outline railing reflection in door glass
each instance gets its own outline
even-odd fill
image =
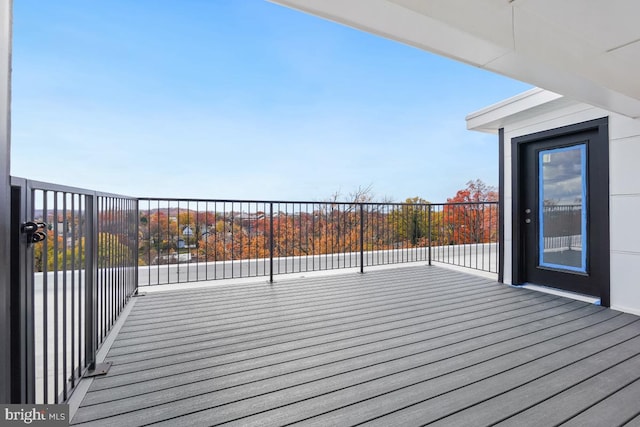
[[[151,285],[245,277],[268,276],[273,281],[273,275],[345,268],[360,268],[379,265],[421,261],[435,261],[497,273],[498,202],[431,204],[262,201],[171,199],[139,199],[139,285]]]

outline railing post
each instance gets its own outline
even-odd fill
[[[89,371],[93,371],[95,368],[96,360],[98,327],[97,322],[97,295],[96,291],[98,271],[97,272],[98,262],[98,243],[97,228],[98,216],[96,195],[86,195],[87,226],[85,252],[85,316],[84,320],[85,342],[85,362]]]
[[[364,212],[363,208],[364,204],[360,202],[360,228],[359,232],[360,236],[359,235],[360,241],[360,273],[364,273]]]
[[[432,224],[431,220],[432,216],[432,205],[428,203],[428,239],[429,243],[428,248],[428,265],[431,266],[432,264]]]
[[[273,284],[273,271],[274,267],[273,262],[274,242],[274,238],[273,215],[273,202],[270,202],[270,226],[269,241],[270,251],[269,249],[270,257],[270,277],[269,282]]]
[[[10,203],[12,224],[10,242],[12,254],[11,259],[10,274],[11,284],[10,293],[11,315],[10,319],[11,333],[10,342],[8,346],[11,350],[11,378],[8,382],[11,387],[11,395],[10,402],[15,403],[35,403],[35,381],[34,294],[33,251],[20,229],[21,224],[32,219],[33,208],[31,187],[29,182],[21,179],[18,185],[12,186]]]
[[[135,204],[135,248],[134,252],[135,260],[134,288],[133,295],[137,295],[139,286],[139,261],[140,253],[139,255],[140,244],[139,240],[140,230],[140,208],[139,210],[140,201],[137,197],[134,202]]]

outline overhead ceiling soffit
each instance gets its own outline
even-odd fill
[[[482,38],[444,20],[423,14],[415,7],[409,7],[398,0],[281,0],[273,0],[280,4],[310,13],[338,23],[404,43],[430,52],[476,66],[488,63],[510,51],[511,46],[503,46],[490,39]]]
[[[606,19],[614,19],[620,12],[610,9],[600,0],[514,0],[379,0],[272,0],[278,3],[425,50],[563,94],[571,98],[632,117],[640,117],[640,87],[637,83],[637,72],[640,68],[640,42],[637,37],[632,40],[627,39],[640,31],[640,26],[600,38],[586,33],[589,29],[573,22],[565,26],[559,24],[576,12],[573,8],[581,5],[585,8],[592,6],[585,14],[585,21],[598,25],[598,14],[604,14]],[[630,10],[640,9],[640,3],[635,0],[607,0]]]

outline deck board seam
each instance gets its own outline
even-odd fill
[[[407,287],[401,287],[395,286],[391,290],[388,287],[368,288],[366,293],[356,290],[344,289],[345,292],[327,293],[322,291],[317,293],[324,296],[321,300],[325,300],[329,301],[337,299],[343,299],[348,295],[353,295],[353,299],[362,299],[363,296],[370,297],[378,295],[382,296],[392,294],[409,294],[417,289],[427,293],[438,294],[442,293],[442,289],[435,289],[419,285]],[[215,299],[213,301],[220,304],[214,304],[203,302],[202,306],[209,308],[223,307],[229,309],[229,313],[234,313],[240,311],[256,307],[262,307],[266,303],[272,303],[274,296],[277,296],[279,301],[283,301],[285,305],[289,304],[293,305],[301,301],[307,302],[313,299],[308,296],[288,299],[283,297],[277,291],[266,296],[263,301],[258,301],[252,300],[251,304],[247,305],[245,301],[237,306],[229,307],[225,300]],[[443,284],[441,288],[448,289],[453,285],[458,292],[467,292],[477,290],[478,286],[477,282],[470,281],[465,283],[453,282]],[[136,314],[143,309],[144,303],[132,315],[131,322],[139,321],[135,317],[149,317],[154,318],[154,316],[140,316]],[[504,285],[492,286],[496,290],[501,289]],[[161,313],[167,314],[166,310]]]
[[[263,381],[281,376],[303,371],[312,370],[325,365],[333,364],[395,349],[405,347],[438,339],[439,337],[433,337],[407,344],[388,347],[383,349],[349,357],[344,359],[340,359],[325,363],[321,363],[310,367],[256,380],[210,391],[214,392],[222,391],[228,388],[238,387],[254,383],[259,381]],[[363,366],[357,369],[363,369],[387,363],[391,361],[398,360],[458,345],[465,342],[476,340],[477,338],[503,332],[508,329],[514,329],[517,327],[509,327],[501,330],[492,331],[430,349],[404,355],[405,356],[388,358],[383,361]],[[508,338],[500,341],[496,341],[459,353],[454,356],[431,360],[431,364],[474,352],[499,344],[518,339],[564,325],[556,323],[552,325]],[[202,381],[234,375],[284,363],[291,363],[292,361],[282,362],[241,371],[237,371],[222,375],[182,384],[180,386],[197,383]],[[581,329],[576,329],[568,332],[551,337],[546,340],[538,341],[535,345],[573,333]],[[574,322],[597,313],[595,312],[572,320],[566,323]],[[592,323],[590,326],[611,320],[613,318],[608,318],[598,322]],[[349,371],[344,371],[339,374],[343,374]],[[318,355],[308,356],[311,357],[317,357]],[[573,311],[581,309],[577,308]]]
[[[324,333],[304,338],[292,338],[291,340],[276,343],[279,345],[298,342],[302,340],[307,340],[320,337],[334,335],[338,333],[350,332],[370,328],[373,326],[380,326],[388,322],[382,322],[336,332]],[[177,348],[183,351],[167,355],[147,356],[144,360],[160,359],[181,354],[190,353],[194,350],[186,350],[183,346],[172,346],[165,349]],[[230,354],[244,352],[255,349],[271,347],[276,344],[268,343],[247,349],[237,350],[224,354]],[[424,321],[395,327],[386,330],[401,329],[412,326],[432,323],[433,319]],[[226,343],[224,344],[219,344],[198,348],[197,351],[212,350],[229,346],[230,344]],[[460,317],[454,310],[448,310],[443,313],[452,312],[452,314],[440,319],[446,319]],[[521,310],[524,307],[517,307],[501,312],[500,314],[508,313]],[[549,301],[542,301],[534,304],[525,305],[526,308],[547,303]],[[431,313],[420,316],[415,316],[411,317],[407,320],[430,316]],[[129,355],[133,354],[140,355],[149,351],[141,351],[128,353]],[[465,312],[465,314],[471,314],[485,310],[483,308],[478,310]],[[107,359],[116,362],[117,356],[109,355]],[[468,322],[491,316],[487,315],[468,320]],[[256,340],[250,340],[237,343],[233,345],[253,342]],[[118,362],[119,365],[136,362]],[[504,304],[505,307],[514,304]],[[527,301],[518,301],[519,304]],[[364,336],[370,333],[357,335]],[[439,328],[441,328],[449,325],[444,325]],[[443,314],[441,312],[435,314]],[[286,336],[290,334],[282,334]],[[495,307],[501,307],[501,305]]]
[[[331,307],[326,310],[319,310],[311,314],[303,314],[295,313],[288,316],[283,319],[283,316],[263,316],[253,316],[249,319],[231,323],[224,323],[218,324],[214,321],[208,322],[199,329],[217,328],[218,332],[232,331],[238,329],[243,329],[252,325],[265,325],[278,324],[294,320],[301,320],[319,318],[326,316],[331,316],[331,318],[337,318],[345,313],[353,312],[355,305],[343,307],[346,309],[337,310],[336,307]],[[434,302],[433,298],[429,296],[425,296],[418,298],[409,298],[396,301],[393,306],[389,306],[388,300],[373,303],[370,302],[355,310],[360,311],[359,315],[379,312],[380,307],[390,307],[382,311],[397,310],[407,306],[406,304],[413,301],[420,301],[420,305],[426,305],[423,301]],[[168,333],[178,333],[183,332],[185,327],[192,325],[190,324],[176,326],[175,330],[169,332],[165,329],[161,329],[163,337]],[[118,342],[134,339],[139,339],[140,336],[131,337],[129,336],[121,337],[118,335]],[[151,333],[143,336],[158,335],[154,328]],[[501,295],[502,293],[490,294],[491,295]],[[440,302],[446,301],[446,299],[435,301]],[[234,327],[220,328],[232,325]],[[195,329],[190,328],[191,332]]]
[[[544,374],[521,383],[516,386],[503,391],[492,396],[483,398],[483,399],[433,420],[426,424],[425,425],[431,424],[445,419],[460,412],[471,408],[487,401],[498,397],[548,376],[556,373],[561,370],[569,367],[603,352],[609,351],[613,348],[640,337],[640,333],[635,335],[620,342],[589,355],[556,368]],[[629,360],[638,356],[635,353],[634,355],[627,357],[622,361],[606,368],[601,371],[589,376],[587,379],[589,379],[600,373],[605,371],[618,364]],[[549,396],[551,398],[582,382],[581,381]],[[529,409],[536,404],[534,404],[524,410]],[[533,360],[526,363],[530,363],[538,359]],[[537,402],[537,405],[545,400]],[[584,342],[581,342],[574,345],[582,344]],[[499,374],[495,374],[491,376],[501,375]],[[518,415],[515,413],[510,416]],[[564,351],[564,349],[558,351]]]
[[[426,329],[417,332],[404,334],[396,335],[392,337],[379,340],[375,340],[367,343],[366,344],[373,344],[372,343],[388,341],[390,340],[426,332],[432,329]],[[442,335],[438,335],[427,338],[420,341],[430,341],[439,339],[445,336],[452,335],[448,332]],[[510,318],[490,323],[483,325],[477,328],[484,327],[489,327],[495,325],[495,324],[513,320],[513,318]],[[487,335],[491,334],[495,332],[500,332],[520,326],[519,324],[515,326],[509,326],[505,328],[495,331],[495,329],[482,335]],[[358,345],[345,347],[335,351],[341,351],[347,348],[357,347],[365,344],[361,344]],[[267,356],[262,355],[254,358],[248,358],[243,360],[259,359]],[[237,363],[236,361],[215,365],[220,366]],[[585,307],[578,306],[567,312],[575,311]],[[108,378],[113,378],[114,376],[109,377],[103,377],[98,379],[98,384],[101,380],[105,380]],[[568,301],[566,304],[555,307],[553,308],[559,308],[572,303]],[[587,317],[588,316],[593,315],[599,312],[588,313]],[[478,335],[468,339],[476,339]],[[548,317],[556,316],[558,314],[554,314]],[[525,315],[523,316],[517,316],[520,317],[525,317],[530,315]],[[452,345],[457,343],[461,341],[456,341]],[[273,353],[268,356],[270,356],[277,353]],[[597,322],[593,324],[597,324],[601,322]],[[317,354],[324,354],[322,352]],[[310,347],[316,347],[315,345]],[[608,318],[613,319],[614,317]],[[573,321],[577,319],[571,320]]]
[[[522,413],[540,404],[550,400],[572,389],[589,380],[601,375],[607,371],[628,361],[635,358],[640,358],[640,353],[636,353],[626,358],[588,376],[579,381],[568,386],[567,387],[552,394],[545,396],[545,398],[535,402],[495,422],[495,424],[501,423]],[[630,380],[626,383],[620,385],[618,389],[609,393],[592,403],[590,406],[595,405],[607,399],[621,390],[640,380],[640,376]],[[558,425],[565,423],[589,408],[585,408],[574,413],[570,416],[559,422]],[[505,392],[500,394],[505,394],[509,392]]]
[[[105,360],[115,362],[109,375],[94,380],[72,424],[91,426],[191,423],[212,425],[220,422],[281,424],[305,421],[315,424],[345,420],[344,426],[367,420],[420,420],[422,410],[441,422],[479,418],[488,423],[495,419],[532,420],[549,408],[563,408],[558,398],[577,403],[574,411],[569,408],[546,418],[560,424],[580,416],[573,424],[589,419],[607,407],[617,423],[640,421],[640,407],[612,413],[606,404],[630,406],[640,392],[640,373],[624,374],[640,362],[640,321],[638,317],[552,295],[508,287],[492,280],[438,267],[416,266],[349,275],[284,278],[276,284],[254,283],[152,293],[140,298]],[[505,398],[515,404],[492,413]],[[588,391],[599,384],[607,386],[598,393]],[[614,382],[603,382],[610,371]],[[520,400],[531,392],[533,401]]]
[[[524,365],[531,363],[548,356],[558,353],[567,349],[591,340],[593,338],[590,337],[571,345],[535,358],[523,363],[507,369],[473,381],[446,391],[436,394],[426,399],[398,408],[393,411],[366,420],[358,424],[364,424],[391,414],[442,396],[459,390],[474,384],[479,383],[488,379],[519,368]],[[441,375],[436,376],[387,391],[362,400],[329,410],[320,414],[316,414],[305,419],[301,419],[295,422],[300,422],[326,414],[351,406],[383,396],[418,384],[425,383],[439,377],[443,377],[464,369],[493,360],[508,354],[513,353],[520,350],[514,350],[476,363]],[[244,418],[283,407],[288,406],[325,395],[342,390],[341,388],[297,401],[252,414],[246,415],[236,419],[225,421],[231,422],[240,420]],[[459,411],[457,411],[435,419],[424,425],[430,424],[446,418]],[[613,347],[635,338],[640,337],[639,333],[614,345]],[[542,376],[548,375],[566,367],[574,363],[572,363],[556,368],[550,372]],[[612,347],[607,347],[593,354],[597,354],[610,349]],[[357,386],[362,384],[358,383],[342,388],[344,389]],[[583,360],[594,355],[588,355],[577,360]],[[380,380],[380,378],[366,381],[362,383]],[[606,335],[611,332],[606,332],[596,336]],[[528,381],[513,388],[519,387],[531,381]],[[385,376],[397,374],[398,372],[393,373]],[[493,396],[483,400],[487,400],[496,396]],[[629,323],[636,323],[637,320]],[[467,407],[461,409],[467,409]]]
[[[406,371],[417,369],[417,367],[413,367],[409,369],[396,371],[379,377],[343,387],[338,388],[312,396],[277,406],[272,407],[265,410],[260,410],[256,412],[239,417],[227,420],[220,424],[233,422],[242,420],[242,419],[268,412],[320,397],[346,389],[356,387],[365,383],[369,383],[375,381]],[[431,400],[443,395],[447,394],[468,386],[516,369],[523,365],[525,365],[583,343],[588,341],[592,338],[587,338],[574,344],[533,359],[505,370],[471,382],[448,391],[440,393],[422,401],[407,406],[407,407],[414,406],[425,401]],[[324,412],[329,413],[342,408],[350,406],[400,390],[430,381],[436,378],[445,376],[476,365],[475,363],[470,365],[460,368],[447,373],[435,376],[427,380],[423,380],[403,386],[369,398]],[[228,402],[222,405],[216,405],[182,414],[178,416],[167,418],[164,420],[170,420],[227,405],[259,397],[260,395],[239,399],[234,402]],[[520,350],[519,349],[495,357],[478,362],[477,364],[486,363],[486,362]],[[550,374],[566,367],[562,366],[553,370],[546,375]],[[313,415],[307,419],[312,419],[325,413]],[[608,350],[612,347],[608,347],[593,354]],[[634,338],[629,338],[616,345],[629,341]],[[282,390],[278,390],[265,393],[266,394],[271,394]],[[284,388],[286,389],[299,386],[299,384],[292,386]],[[593,355],[582,357],[580,360],[585,359]],[[306,419],[300,419],[295,422],[305,421]],[[433,420],[432,422],[437,421],[446,417]],[[635,337],[640,336],[640,333],[634,336]],[[372,420],[368,420],[364,422],[367,422]]]
[[[436,301],[443,301],[470,296],[477,299],[482,298],[486,298],[486,294],[479,296],[476,290],[471,289],[469,290],[463,290],[445,295],[436,294],[435,300],[432,293],[427,291],[416,293],[408,292],[408,295],[402,294],[396,298],[388,298],[389,295],[394,295],[393,291],[384,295],[366,298],[361,297],[350,300],[346,300],[339,298],[326,301],[323,300],[321,304],[310,304],[302,306],[298,304],[290,304],[299,312],[307,306],[317,308],[313,311],[321,312],[326,310],[324,309],[350,308],[358,305],[389,302],[397,300],[401,301],[405,301],[415,295],[429,297]],[[264,313],[275,317],[273,308],[247,314],[235,315],[220,317],[221,313],[216,313],[206,317],[214,317],[219,321],[226,321],[238,318],[252,318]],[[200,312],[191,312],[180,319],[165,320],[166,324],[183,320],[187,321],[195,317],[201,320]],[[288,305],[279,305],[276,313],[291,313],[289,309]],[[132,326],[143,328],[150,325],[155,325],[159,322],[150,321],[149,323],[140,324],[136,323]],[[488,295],[501,294],[507,294],[499,289],[488,290]],[[202,310],[206,313],[210,313],[213,310]],[[339,305],[335,305],[335,301],[343,302]],[[132,331],[126,330],[122,333],[131,333]],[[510,294],[515,295],[520,294],[511,292]],[[133,329],[130,324],[127,329]],[[245,312],[251,308],[246,307]]]
[[[231,300],[215,295],[210,298],[200,298],[196,300],[187,300],[180,295],[173,295],[172,309],[174,306],[178,310],[185,307],[193,307],[195,302],[197,306],[228,307],[235,308],[244,307],[249,300],[252,306],[259,306],[265,303],[271,302],[274,295],[278,295],[282,300],[294,302],[301,301],[307,301],[318,296],[328,299],[350,295],[357,297],[368,294],[387,294],[393,291],[400,291],[406,293],[416,289],[421,289],[435,293],[439,293],[453,286],[457,289],[476,289],[481,286],[485,288],[507,288],[504,285],[496,283],[485,284],[472,279],[461,281],[450,280],[439,282],[439,286],[430,286],[426,284],[414,282],[410,283],[394,282],[393,288],[389,287],[387,283],[370,283],[366,286],[356,287],[346,284],[331,291],[319,285],[314,288],[313,292],[302,293],[298,292],[284,293],[277,289],[271,290],[260,298],[245,297]],[[146,314],[158,312],[164,312],[168,308],[158,303],[158,307],[150,306],[150,302],[144,302],[136,309],[142,314]],[[147,293],[145,300],[150,297]]]
[[[363,321],[364,319],[352,321],[348,319],[389,311],[393,313],[389,314],[374,316],[379,319],[387,318],[396,315],[400,315],[416,311],[428,311],[428,315],[432,315],[445,313],[464,308],[470,307],[470,305],[466,305],[455,308],[449,306],[461,304],[460,302],[456,302],[448,304],[438,304],[439,311],[430,311],[432,300],[425,303],[417,303],[409,305],[401,305],[398,307],[391,307],[385,310],[375,310],[375,308],[386,306],[382,304],[372,307],[370,311],[357,314],[346,314],[353,313],[353,306],[347,307],[351,310],[343,310],[328,318],[333,321],[343,320],[342,325]],[[226,332],[235,337],[246,335],[253,335],[260,332],[234,333],[234,331],[247,329],[247,325],[240,328],[236,327],[210,332],[183,335],[182,337],[191,337],[204,336]],[[317,320],[292,324],[286,319],[281,319],[277,322],[260,323],[260,325],[266,325],[274,323],[288,323],[280,327],[268,329],[267,331],[271,331],[283,329],[291,329],[292,327],[317,324],[322,322],[326,323],[328,320]],[[508,295],[503,298],[496,298],[491,301],[494,303],[511,300],[518,297]],[[112,346],[113,349],[132,347],[132,345],[124,344]],[[307,319],[323,316],[323,314],[313,314],[305,317]],[[149,341],[144,343],[162,342],[166,341],[166,335],[165,338],[158,341]],[[465,301],[470,304],[476,299]],[[480,304],[474,302],[471,306]],[[215,338],[221,340],[224,336]],[[442,310],[443,307],[449,307],[448,309]],[[411,307],[421,307],[419,308],[411,309]],[[114,344],[120,343],[119,340]],[[296,320],[304,320],[302,319],[293,319]]]
[[[251,297],[253,293],[268,292],[269,288],[277,288],[281,291],[287,291],[296,292],[307,287],[312,288],[330,283],[332,287],[342,287],[346,283],[357,283],[362,287],[367,287],[372,281],[370,276],[355,274],[345,281],[345,275],[327,276],[315,278],[293,278],[271,284],[267,282],[258,284],[228,284],[207,288],[161,291],[150,294],[150,302],[163,299],[171,299],[174,294],[185,296],[194,295],[194,299],[200,298],[199,294],[238,294]],[[490,279],[476,276],[472,277],[463,273],[454,274],[437,267],[426,267],[412,267],[413,271],[403,271],[403,280],[412,281],[416,277],[427,284],[435,278],[444,277],[456,280],[456,276],[465,280],[473,279],[479,282],[497,283]],[[397,274],[393,273],[381,274],[377,271],[373,281],[382,282],[389,279],[397,280]],[[256,290],[249,292],[249,286]]]
[[[233,336],[249,335],[267,331],[273,331],[323,323],[342,321],[342,324],[351,323],[351,318],[360,318],[352,322],[358,322],[373,318],[381,319],[417,311],[427,311],[433,308],[432,302],[426,298],[405,301],[401,304],[381,310],[385,305],[374,306],[356,314],[349,314],[353,310],[345,310],[334,313],[330,316],[317,314],[291,319],[280,319],[276,321],[262,322],[258,319],[250,325],[244,325],[210,331],[210,329],[215,329],[215,325],[198,328],[189,328],[189,333],[180,333],[187,331],[183,330],[172,331],[171,334],[180,334],[180,338],[200,337],[215,334],[217,339]],[[141,337],[127,338],[118,340],[112,348],[124,348],[139,345]],[[160,334],[154,333],[143,338],[158,338],[141,340],[145,344],[167,341],[167,334]],[[237,333],[243,331],[260,325],[265,330]],[[128,341],[138,340],[138,344],[129,344]],[[499,298],[492,301],[501,301]],[[413,304],[408,303],[413,300]]]

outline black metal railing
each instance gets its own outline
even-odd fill
[[[57,403],[66,402],[82,377],[94,371],[97,352],[138,286],[244,277],[268,276],[271,281],[278,274],[349,268],[356,268],[363,273],[365,267],[410,262],[440,262],[497,273],[498,202],[429,204],[419,203],[366,203],[162,199],[134,198],[12,177],[11,325],[12,401],[27,403]]]
[[[427,204],[395,203],[361,203],[169,199],[145,199],[139,199],[139,285],[150,285],[244,277],[267,276],[273,281],[273,275],[343,268],[354,268],[416,261],[441,262],[489,272],[497,272],[498,202]]]
[[[12,256],[19,265],[12,269],[12,302],[20,309],[14,320],[19,327],[15,329],[12,341],[14,372],[19,378],[13,391],[13,401],[44,403],[57,403],[66,401],[85,371],[92,369],[96,361],[96,353],[130,297],[137,290],[137,200],[132,198],[17,178],[12,178],[12,220],[14,232],[12,239]],[[23,224],[36,224],[39,235],[35,237],[25,231]]]
[[[432,259],[439,262],[498,274],[498,252],[499,232],[498,221],[499,217],[498,202],[479,202],[477,203],[453,203],[431,204],[431,212],[430,231],[432,250]]]

